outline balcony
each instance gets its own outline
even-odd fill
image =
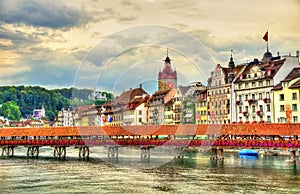
[[[261,117],[262,117],[264,113],[262,111],[258,110],[257,112],[256,110],[256,114]]]
[[[237,100],[236,103],[236,105],[242,105],[242,102],[239,100]]]
[[[249,99],[248,102],[249,104],[253,104],[257,103],[257,100],[255,99]]]
[[[178,113],[182,111],[182,109],[180,108],[175,108],[174,111],[174,113]]]
[[[242,114],[247,117],[249,116],[249,113],[246,111],[245,110]]]
[[[263,98],[264,103],[270,103],[271,102],[270,98]]]

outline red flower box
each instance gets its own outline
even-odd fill
[[[244,116],[248,116],[249,114],[249,113],[245,111],[242,113]]]

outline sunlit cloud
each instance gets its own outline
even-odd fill
[[[93,87],[97,85],[100,89],[120,91],[137,86],[142,82],[149,85],[149,90],[155,90],[158,71],[163,68],[163,60],[166,54],[166,49],[169,48],[172,65],[179,74],[179,84],[186,84],[190,81],[200,81],[205,83],[210,72],[218,62],[223,66],[227,66],[232,49],[234,58],[236,64],[248,62],[256,58],[261,59],[266,49],[266,44],[262,39],[264,32],[269,29],[270,39],[269,46],[273,55],[282,54],[295,54],[296,50],[300,50],[300,27],[297,23],[300,19],[300,10],[299,1],[291,0],[287,2],[276,0],[272,1],[262,0],[247,1],[233,0],[216,0],[212,1],[200,0],[165,0],[157,1],[153,0],[137,1],[122,0],[110,1],[101,0],[97,1],[92,0],[48,1],[44,0],[24,1],[10,0],[12,1],[0,1],[0,80],[2,85],[12,85],[16,84],[35,85],[50,87],[62,87],[71,86],[75,83],[82,87]]]

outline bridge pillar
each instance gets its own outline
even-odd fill
[[[14,147],[17,147],[15,146],[3,146],[2,149],[2,156],[6,156],[4,155],[9,156],[13,156],[14,154]]]
[[[150,146],[141,146],[141,159],[144,158],[150,158]]]
[[[211,148],[210,151],[210,159],[215,160],[222,160],[224,159],[223,152],[224,151],[223,148],[217,147],[215,148]]]
[[[116,145],[112,146],[108,146],[108,158],[114,158],[114,157],[118,158],[118,146],[114,146]]]
[[[87,157],[85,158],[89,158],[90,150],[88,146],[81,146],[83,147],[79,147],[79,158],[83,157],[83,158]]]
[[[187,147],[183,146],[179,146],[177,147],[178,146],[174,147],[174,158],[178,158],[182,157],[183,159],[184,155],[184,149]]]
[[[61,157],[65,158],[66,156],[66,147],[68,146],[54,146],[54,150],[53,155],[54,157],[58,157],[61,158]]]
[[[31,154],[32,158],[34,156],[38,157],[39,153],[39,146],[31,146],[27,147],[27,156],[28,158]]]
[[[295,162],[296,160],[296,149],[295,151],[292,147],[290,150],[290,153],[291,157],[290,162]]]
[[[217,149],[215,148],[211,148],[210,151],[210,159],[213,160],[217,159]]]

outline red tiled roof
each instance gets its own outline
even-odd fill
[[[300,67],[296,67],[298,68],[294,68],[287,76],[283,81],[290,81],[296,78],[299,78],[300,76]]]
[[[300,88],[300,80],[299,80],[293,84],[288,88],[290,89],[292,89],[297,88],[295,89],[299,88]]]
[[[135,97],[140,96],[147,95],[149,94],[140,87],[138,88],[133,89],[123,92],[120,96],[120,97],[116,99],[113,103],[114,104],[125,104],[131,102]]]
[[[265,71],[265,76],[262,78],[259,79],[273,78],[276,74],[278,71],[282,66],[285,60],[286,59],[281,59],[279,60],[273,61],[270,63],[260,63],[251,65],[253,64],[248,64],[245,69],[240,75],[245,76],[249,74],[253,66],[257,66],[261,69],[264,69]],[[244,77],[242,80],[238,78],[235,82],[235,83],[239,83],[244,81]]]
[[[151,125],[129,126],[104,126],[102,127],[98,126],[76,127],[58,127],[36,128],[0,128],[0,137],[17,136],[51,136],[49,137],[58,136],[89,136],[93,135],[97,136],[101,136],[108,135],[106,136],[127,135],[211,135],[215,134],[220,135],[224,134],[239,135],[300,135],[300,123],[287,123],[281,124],[244,124],[210,125],[193,125],[195,124],[187,125]]]
[[[281,81],[281,83],[280,83],[273,88],[272,90],[281,90],[283,89],[282,85],[282,82],[287,82],[300,77],[300,67],[296,67],[298,68],[295,68],[287,75],[285,79]],[[289,87],[290,89],[295,88],[299,88],[300,80],[296,82]]]

